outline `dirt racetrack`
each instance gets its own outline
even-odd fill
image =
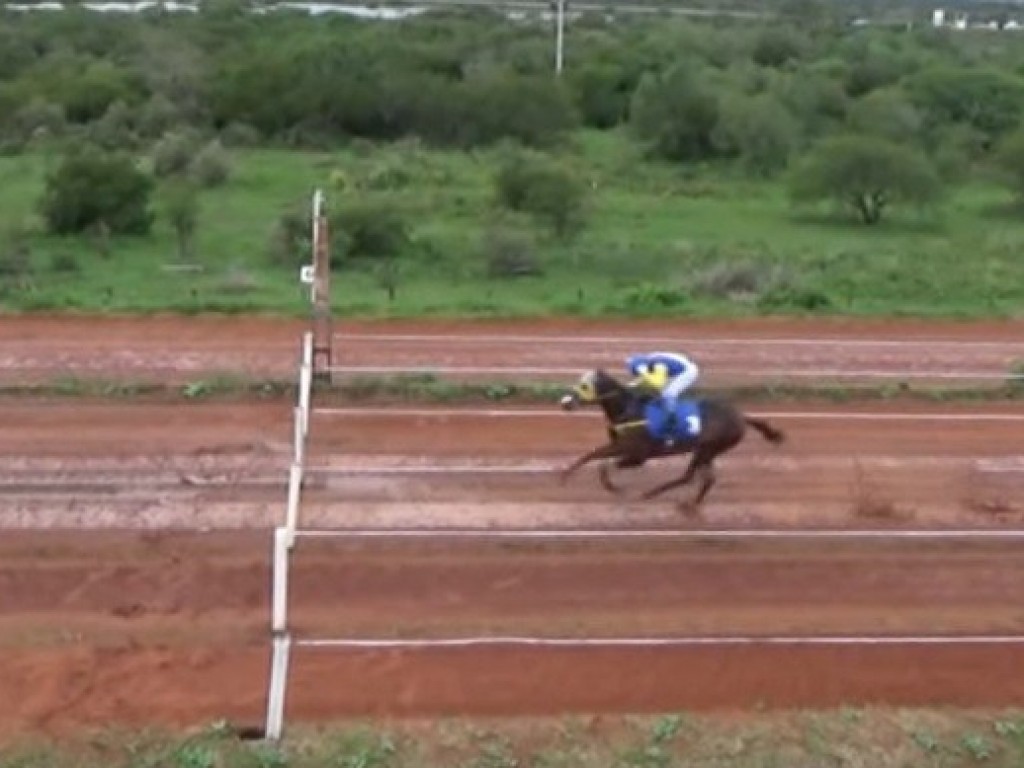
[[[525,635],[599,640],[593,647],[531,646],[298,648],[294,653],[288,719],[327,719],[350,715],[507,714],[861,703],[1022,704],[1024,539],[994,533],[1024,530],[1024,405],[881,405],[861,408],[789,403],[762,409],[791,439],[777,450],[753,435],[722,463],[720,484],[702,518],[680,518],[669,501],[646,505],[610,499],[587,472],[563,489],[552,471],[602,437],[594,417],[441,408],[330,410],[313,418],[302,525],[321,528],[529,528],[709,531],[873,530],[894,534],[869,538],[632,538],[575,540],[301,539],[293,555],[292,618],[299,637],[404,638]],[[60,731],[84,725],[261,721],[268,665],[269,529],[282,520],[291,434],[291,402],[164,403],[0,400],[0,719],[0,732]],[[392,341],[340,340],[336,359],[349,366],[443,365],[551,369],[617,364],[632,343],[678,333],[700,335],[707,378],[755,380],[839,369],[864,380],[889,373],[939,379],[962,371],[995,377],[1024,355],[1024,324],[804,324],[789,322],[668,327],[664,324],[393,324],[346,329]],[[6,318],[0,328],[7,381],[36,381],[60,374],[181,380],[234,369],[265,375],[293,375],[300,325],[271,320],[73,320]],[[950,528],[989,532],[989,538],[930,539],[899,533]],[[623,479],[632,493],[666,475],[667,465]],[[616,643],[622,637],[727,639],[639,645]],[[623,340],[582,344],[570,337],[609,338]]]

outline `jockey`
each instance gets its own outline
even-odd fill
[[[653,352],[630,356],[627,361],[627,369],[635,378],[633,385],[640,383],[650,386],[661,396],[667,414],[674,414],[679,396],[696,382],[699,372],[697,365],[690,359],[678,353],[664,352]]]

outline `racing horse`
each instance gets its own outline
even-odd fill
[[[572,390],[560,400],[562,408],[571,411],[581,405],[599,405],[605,414],[609,440],[580,457],[561,472],[561,483],[566,483],[572,474],[590,461],[611,459],[619,470],[639,468],[652,459],[693,453],[684,474],[649,490],[642,495],[643,500],[650,500],[672,489],[686,485],[699,475],[700,487],[692,501],[679,503],[680,511],[696,512],[716,481],[714,459],[738,445],[745,436],[747,427],[752,427],[772,444],[781,444],[785,438],[784,433],[764,420],[746,415],[730,404],[716,399],[702,398],[695,401],[695,410],[690,417],[699,427],[695,436],[686,436],[670,442],[662,436],[651,433],[652,406],[661,408],[651,401],[657,394],[625,386],[600,368],[583,374]],[[600,469],[601,484],[610,492],[618,493],[619,489],[611,482],[607,461]]]

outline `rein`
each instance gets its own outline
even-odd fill
[[[646,419],[641,418],[622,422],[614,423],[609,425],[612,431],[616,434],[620,434],[628,430],[646,426]],[[630,395],[628,389],[622,389],[605,392],[601,394],[595,394],[594,400],[600,402],[619,397],[624,397],[628,398]],[[627,414],[629,409],[626,409]]]

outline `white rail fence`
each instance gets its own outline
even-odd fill
[[[293,454],[289,472],[285,525],[275,529],[273,545],[272,578],[272,606],[271,625],[272,651],[265,731],[267,739],[278,740],[282,735],[290,653],[292,641],[287,619],[288,607],[289,557],[295,541],[298,524],[302,489],[305,475],[312,394],[313,341],[312,333],[308,332],[303,335],[298,380],[297,404],[294,409]]]

